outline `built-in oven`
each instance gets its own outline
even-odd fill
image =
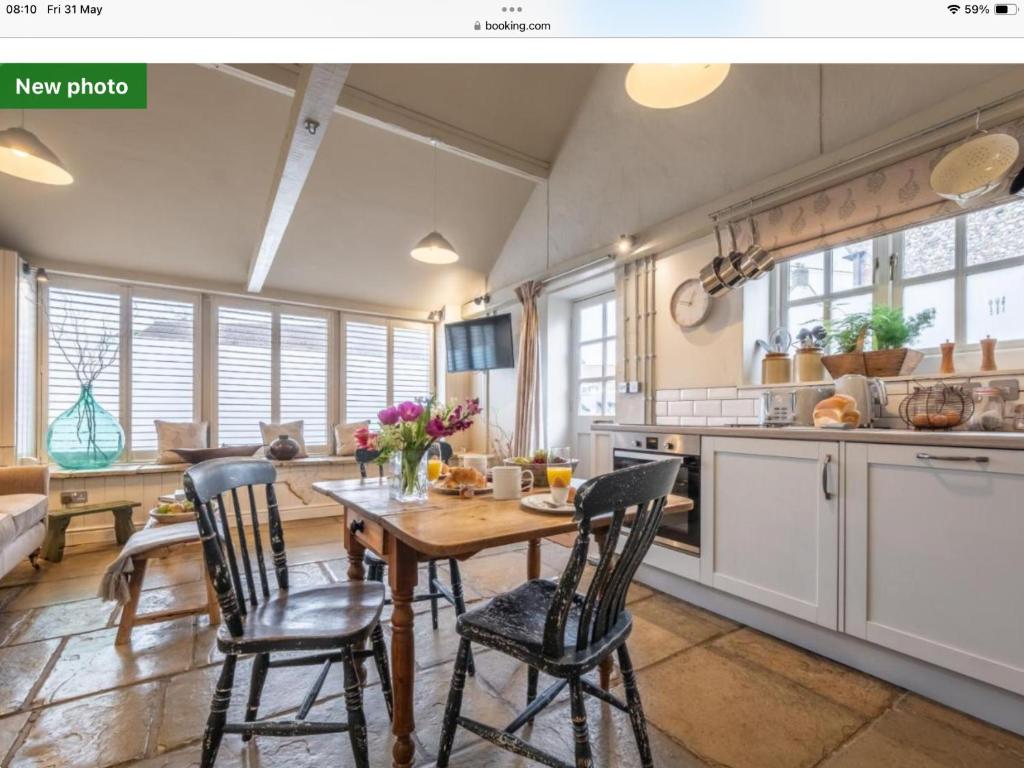
[[[671,457],[682,459],[672,493],[692,499],[694,503],[692,511],[665,514],[654,544],[676,549],[695,556],[700,555],[700,437],[696,435],[652,434],[628,432],[613,432],[613,469],[619,469]]]

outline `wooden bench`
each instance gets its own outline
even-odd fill
[[[63,555],[67,529],[72,518],[84,515],[111,511],[114,515],[116,540],[119,545],[124,545],[136,529],[132,520],[133,508],[141,506],[140,502],[128,500],[116,500],[52,510],[48,513],[47,529],[42,546],[41,556],[51,562],[61,562]]]

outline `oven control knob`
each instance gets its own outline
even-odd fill
[[[669,451],[673,451],[674,449],[674,444],[672,443],[665,443],[665,450]]]

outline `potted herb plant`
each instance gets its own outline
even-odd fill
[[[878,305],[869,313],[855,313],[827,324],[828,342],[836,352],[821,359],[833,379],[849,373],[882,377],[912,374],[923,358],[923,353],[910,348],[922,331],[933,324],[936,312],[932,307],[909,317],[904,316],[902,309]],[[865,345],[870,335],[872,349],[865,352]]]

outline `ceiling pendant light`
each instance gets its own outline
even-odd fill
[[[646,107],[657,109],[671,109],[694,103],[714,92],[725,80],[730,70],[731,64],[634,64],[629,69],[625,82],[626,93],[636,102]]]
[[[432,139],[433,156],[433,231],[420,240],[411,251],[410,255],[416,260],[430,264],[449,264],[458,261],[459,256],[449,241],[437,231],[437,141]]]
[[[24,112],[22,112],[22,126],[0,131],[0,172],[30,181],[53,185],[67,185],[73,183],[73,178],[58,157],[34,134],[24,128]]]

